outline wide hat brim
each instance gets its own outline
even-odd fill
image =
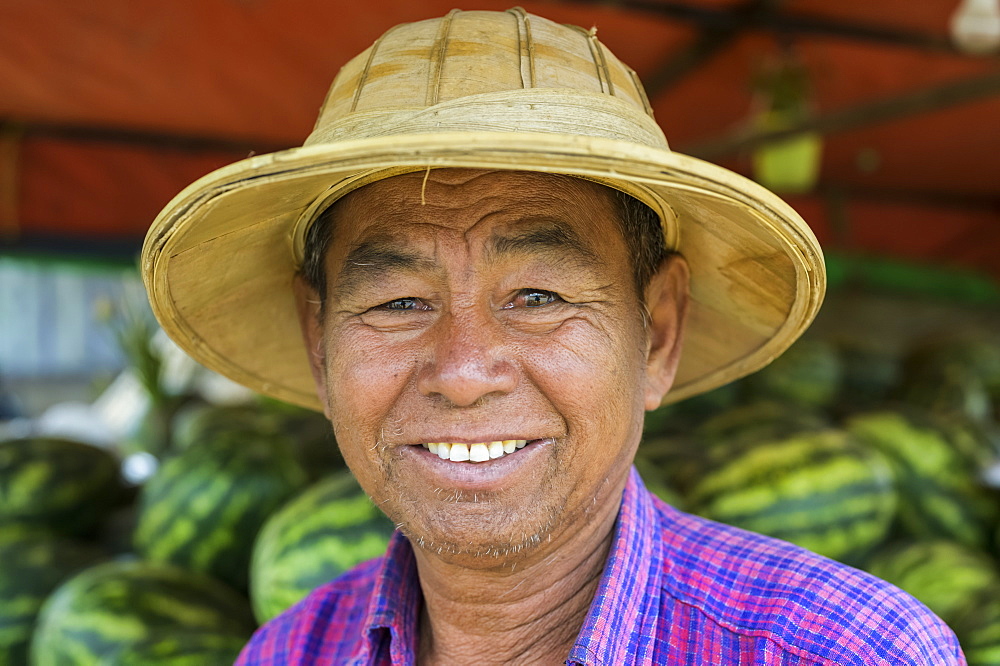
[[[715,388],[759,369],[785,350],[808,326],[820,306],[826,285],[822,252],[811,230],[792,208],[761,186],[724,168],[666,150],[605,138],[543,133],[447,132],[359,139],[304,147],[246,159],[218,170],[193,183],[170,202],[153,223],[143,247],[141,269],[154,313],[167,333],[198,362],[266,396],[321,410],[299,328],[291,284],[301,258],[303,233],[316,212],[343,194],[375,180],[418,170],[449,167],[518,170],[565,174],[602,182],[640,198],[663,215],[666,244],[684,255],[691,269],[691,295],[678,374],[664,402],[672,402]]]

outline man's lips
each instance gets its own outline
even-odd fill
[[[514,442],[513,453],[505,453],[497,458],[489,458],[485,461],[476,463],[471,460],[473,451],[477,452],[477,458],[482,456],[482,449],[475,444],[484,444],[488,455],[491,441],[439,444],[436,453],[431,452],[429,443],[402,446],[399,450],[403,460],[413,465],[413,469],[429,486],[481,493],[509,488],[519,477],[538,474],[540,457],[556,441],[553,437],[527,440],[505,440]],[[464,447],[468,452],[470,460],[462,460]],[[446,450],[448,458],[440,458],[442,449]],[[525,442],[521,448],[516,447],[519,442]],[[459,459],[453,462],[452,453]]]
[[[484,462],[502,457],[524,447],[530,440],[518,439],[520,440],[501,440],[488,442],[466,443],[433,442],[422,444],[423,448],[428,449],[431,453],[436,454],[439,458],[456,462]]]

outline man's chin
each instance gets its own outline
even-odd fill
[[[475,507],[466,506],[459,510],[452,504],[448,511],[396,522],[415,550],[452,564],[474,569],[506,568],[531,557],[542,545],[549,542],[553,526],[558,524],[558,516],[552,515],[518,516],[509,514],[497,515],[488,511],[477,511]]]

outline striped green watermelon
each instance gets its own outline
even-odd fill
[[[816,409],[821,409],[830,405],[839,392],[842,371],[837,349],[826,341],[804,338],[799,340],[769,365],[744,379],[749,394],[758,400],[769,400]]]
[[[899,522],[903,532],[919,539],[949,538],[972,548],[987,549],[991,541],[993,528],[1000,516],[1000,507],[990,492],[979,484],[977,468],[962,446],[950,440],[947,434],[932,421],[894,411],[882,411],[859,415],[847,421],[846,426],[852,434],[871,449],[880,451],[893,466],[900,494]]]
[[[898,382],[901,370],[901,363],[896,353],[861,346],[854,344],[845,344],[838,349],[842,372],[840,394],[837,400],[837,409],[852,412],[873,409],[882,405]]]
[[[663,501],[672,506],[680,509],[684,508],[683,500],[678,492],[671,488],[666,481],[661,469],[641,454],[636,456],[634,464],[642,479],[647,489]]]
[[[322,413],[268,398],[260,398],[259,405],[260,412],[276,422],[278,431],[289,438],[297,458],[310,475],[310,482],[316,481],[336,472],[346,470],[346,466],[334,436],[331,424]]]
[[[80,570],[96,564],[105,556],[93,545],[63,536],[44,529],[16,524],[0,525],[0,666],[18,666],[27,663],[28,648],[38,612],[46,598],[64,581]]]
[[[947,623],[951,624],[982,590],[1000,587],[1000,576],[992,559],[982,552],[970,549],[952,541],[934,540],[896,543],[879,550],[867,562],[864,567],[868,572],[893,584],[908,592],[922,602]]]
[[[1000,666],[1000,590],[994,587],[984,590],[965,606],[950,625],[955,632],[967,660],[968,666]]]
[[[904,380],[898,392],[900,398],[920,407],[944,414],[958,413],[979,422],[988,422],[1000,416],[996,410],[1000,403],[1000,340],[977,339],[969,338],[932,341],[914,348],[908,353],[904,363]]]
[[[856,445],[844,431],[828,430],[817,432],[806,432],[770,442],[759,442],[752,446],[739,443],[730,448],[730,455],[716,458],[686,498],[689,510],[715,520],[789,541],[826,556],[851,562],[864,555],[883,541],[896,509],[896,497],[891,470],[881,456]]]
[[[204,404],[192,404],[180,411],[173,421],[173,448],[179,451],[221,438],[262,437],[275,440],[284,439],[312,480],[317,480],[328,474],[346,468],[337,446],[330,423],[321,413],[261,397],[257,403],[242,405],[219,406]]]
[[[180,409],[174,417],[171,425],[173,449],[179,451],[211,441],[220,435],[237,432],[249,434],[272,435],[277,433],[276,423],[266,423],[259,410],[250,405],[233,405],[219,406],[206,403],[192,403]]]
[[[47,527],[69,535],[83,535],[93,532],[105,514],[123,495],[123,486],[119,476],[119,460],[107,451],[85,443],[53,438],[33,438],[0,441],[0,523],[20,522]]]
[[[639,471],[645,481],[656,479],[684,496],[689,492],[691,487],[701,476],[707,464],[708,451],[704,444],[691,436],[673,435],[669,436],[658,436],[642,440],[636,458],[637,465],[646,465],[653,470],[647,475],[647,470],[640,467]]]
[[[256,534],[268,516],[306,483],[306,475],[292,454],[277,441],[244,434],[238,437],[218,438],[190,448],[165,461],[142,490],[134,542],[137,552],[150,561],[172,563],[196,572],[212,575],[239,589],[246,589],[251,550]]]
[[[341,472],[314,484],[272,516],[261,531],[254,548],[252,563],[250,592],[256,617],[262,622],[271,619],[306,596],[312,589],[332,579],[359,563],[383,554],[393,529],[392,523],[374,506],[349,473]]]
[[[729,408],[706,419],[690,432],[645,437],[636,455],[660,472],[652,477],[658,477],[670,488],[685,496],[709,469],[732,455],[734,446],[754,446],[757,442],[779,439],[801,431],[826,429],[830,427],[826,417],[811,411],[770,401],[763,401]]]
[[[804,431],[826,430],[830,427],[829,420],[821,413],[796,406],[771,400],[758,400],[722,412],[701,424],[694,433],[703,446],[717,443],[732,444],[736,442],[744,442],[751,445],[757,442],[781,438]]]
[[[111,653],[101,664],[120,666],[208,666],[233,664],[246,642],[246,638],[238,635],[194,630],[161,630],[152,632],[148,638],[125,645]]]
[[[991,396],[986,386],[978,376],[958,366],[946,366],[914,376],[907,376],[894,394],[899,400],[919,410],[946,416],[961,416],[980,422],[990,422],[994,417]]]
[[[662,406],[645,414],[644,427],[644,436],[649,437],[686,431],[706,419],[737,405],[740,398],[740,382],[732,382],[707,392],[693,396],[682,401]]]
[[[246,599],[218,581],[173,566],[135,561],[103,563],[78,574],[57,589],[42,608],[31,646],[31,663],[37,666],[66,665],[80,666],[115,663],[110,656],[146,641],[158,640],[166,633],[180,634],[194,631],[215,634],[228,644],[248,640],[255,627]]]

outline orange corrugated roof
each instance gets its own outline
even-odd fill
[[[16,180],[0,178],[0,217],[13,206],[15,219],[0,223],[7,242],[57,236],[139,238],[158,209],[187,183],[208,170],[255,152],[299,144],[311,127],[317,109],[337,68],[394,23],[440,15],[453,7],[453,0],[416,0],[358,3],[293,0],[179,0],[169,3],[110,0],[90,4],[66,0],[7,0],[0,10],[0,143],[17,150],[0,150],[0,173],[15,173]],[[848,208],[852,232],[829,239],[854,248],[960,263],[1000,274],[1000,253],[980,249],[1000,250],[1000,96],[995,95],[949,108],[830,134],[825,141],[822,184],[856,193]],[[817,110],[821,113],[1000,70],[1000,58],[971,58],[940,48],[914,48],[808,30],[792,30],[792,44],[811,74]],[[750,26],[653,98],[656,115],[673,147],[682,149],[730,134],[744,126],[751,103],[750,79],[756,67],[778,50],[773,30]],[[711,17],[744,4],[742,0],[646,0],[642,2],[525,2],[525,9],[560,21],[598,27],[601,40],[647,79],[698,40],[706,25],[678,11],[686,6]],[[794,18],[907,31],[943,41],[956,0],[914,3],[910,0],[799,0],[782,4],[777,11]],[[827,230],[825,198],[794,199],[822,236]],[[721,157],[725,164],[746,171],[747,155]],[[508,2],[476,2],[464,8],[506,9]]]

